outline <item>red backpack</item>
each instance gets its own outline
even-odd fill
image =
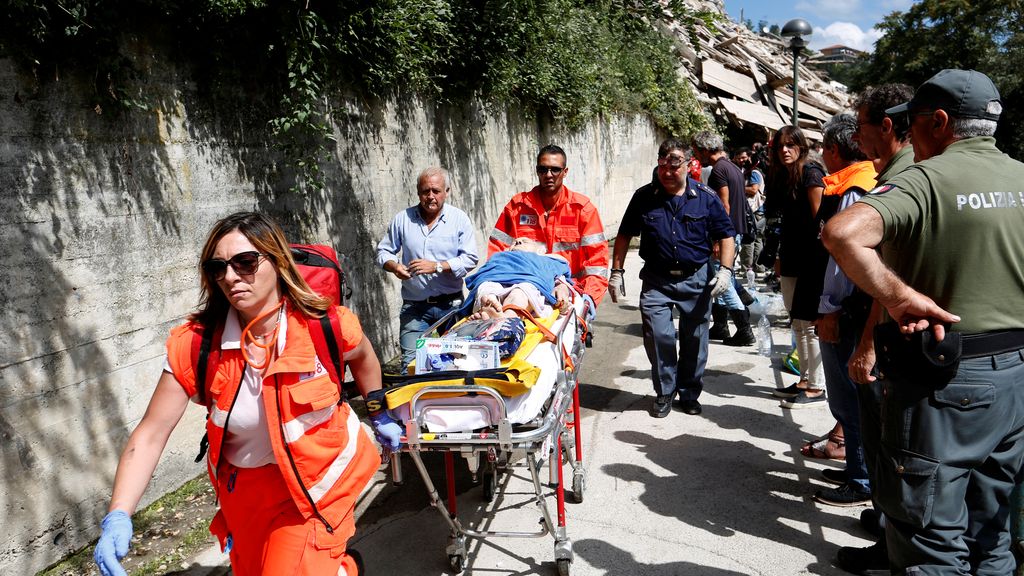
[[[329,297],[335,305],[342,305],[343,301],[351,297],[351,290],[346,286],[344,274],[341,267],[335,250],[329,246],[313,244],[309,245],[291,244],[291,252],[300,272],[313,291],[323,296]]]
[[[292,244],[291,251],[300,273],[315,292],[331,299],[332,305],[325,315],[307,324],[317,357],[321,359],[332,381],[339,385],[342,403],[347,400],[346,391],[356,390],[354,385],[346,385],[343,379],[345,371],[340,345],[341,340],[341,329],[335,306],[352,295],[345,285],[344,276],[335,249],[325,245],[306,245]],[[204,327],[203,331],[194,333],[192,344],[192,358],[197,359],[195,368],[197,392],[200,404],[207,406],[207,392],[212,375],[216,374],[221,360],[221,350],[212,348],[215,341],[219,343],[223,330],[223,324]],[[201,442],[200,452],[195,461],[200,462],[205,454],[209,442],[205,435]]]

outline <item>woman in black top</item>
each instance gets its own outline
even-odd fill
[[[821,366],[819,345],[813,326],[817,313],[828,255],[819,238],[820,231],[817,216],[824,190],[824,170],[821,165],[808,159],[808,143],[800,128],[786,126],[779,130],[771,142],[770,149],[772,157],[766,211],[781,217],[781,237],[776,269],[781,281],[784,302],[790,314],[800,362],[801,378],[798,383],[774,392],[784,399],[780,405],[787,408],[800,408],[825,404],[823,372]]]

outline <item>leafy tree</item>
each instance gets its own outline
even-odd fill
[[[883,33],[867,63],[851,80],[851,89],[860,90],[867,86],[890,82],[901,82],[917,86],[940,70],[947,68],[974,69],[988,74],[1000,90],[1004,108],[996,135],[1000,148],[1015,158],[1024,159],[1024,108],[1014,105],[1024,93],[1024,76],[1019,65],[1024,55],[1024,2],[1016,0],[921,0],[904,12],[892,12],[877,26]]]
[[[864,75],[863,69],[869,64],[867,55],[856,58],[853,62],[840,63],[822,64],[818,66],[827,72],[829,78],[848,87],[855,83],[860,83],[860,78]]]

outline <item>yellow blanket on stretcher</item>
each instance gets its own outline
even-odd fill
[[[536,383],[540,376],[541,370],[525,360],[545,338],[544,333],[535,325],[527,320],[525,335],[519,348],[508,360],[502,363],[503,373],[485,377],[479,376],[473,378],[472,384],[491,387],[504,396],[510,397],[525,393]],[[386,394],[388,408],[395,408],[410,401],[417,391],[428,386],[459,386],[468,384],[465,378],[458,377],[446,378],[446,374],[438,372],[438,379],[413,383],[390,390]],[[551,314],[544,318],[537,318],[536,322],[549,329],[553,326],[560,313],[554,309]],[[458,396],[464,393],[454,392],[449,396]],[[426,374],[419,377],[430,376]]]

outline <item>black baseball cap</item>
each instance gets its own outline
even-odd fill
[[[917,110],[945,110],[951,117],[982,119],[998,121],[1002,108],[999,93],[992,81],[983,73],[974,70],[944,69],[925,82],[918,88],[910,101],[886,110],[887,115],[892,116]]]

